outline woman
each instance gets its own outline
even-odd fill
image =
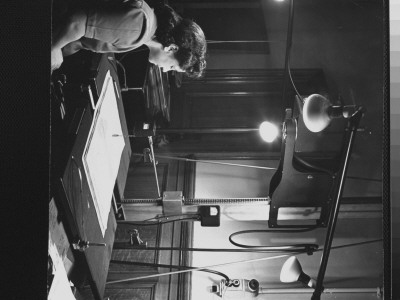
[[[164,72],[172,70],[179,72],[185,72],[188,77],[201,77],[206,66],[205,57],[207,48],[204,33],[196,23],[188,19],[184,19],[175,12],[170,6],[162,4],[151,9],[145,1],[129,0],[124,2],[105,4],[100,7],[89,9],[79,9],[69,16],[64,25],[54,31],[51,51],[52,69],[58,68],[63,61],[62,57],[68,56],[82,49],[86,49],[95,52],[126,52],[145,45],[149,48],[149,61],[162,68]]]

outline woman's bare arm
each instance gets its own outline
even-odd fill
[[[80,39],[85,34],[87,17],[86,13],[82,10],[78,10],[71,14],[63,24],[61,27],[53,29],[52,50],[60,50],[66,45],[72,42]]]

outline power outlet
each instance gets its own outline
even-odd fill
[[[232,295],[235,294],[239,295],[243,292],[243,295],[248,294],[252,294],[253,296],[257,296],[259,292],[259,285],[258,281],[254,279],[250,280],[242,279],[233,279],[229,281],[228,286],[226,283],[228,282],[224,279],[223,278],[218,286],[213,286],[212,292],[217,294],[217,295],[221,297],[227,293]]]
[[[244,291],[244,287],[243,280],[241,279],[232,279],[230,285],[225,289],[228,291],[234,292],[235,291]]]

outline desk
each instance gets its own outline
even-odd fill
[[[60,167],[60,171],[57,175],[58,198],[64,212],[64,216],[67,224],[70,243],[77,239],[85,240],[98,243],[106,243],[107,247],[89,247],[82,253],[77,251],[76,256],[83,256],[84,268],[89,271],[89,281],[95,299],[103,299],[104,290],[115,236],[116,222],[112,207],[109,213],[107,223],[107,228],[103,237],[98,220],[94,204],[82,162],[82,157],[93,119],[93,110],[91,102],[87,98],[84,104],[79,109],[79,115],[76,129],[70,131],[69,139],[65,146],[69,149],[65,165]],[[108,59],[113,54],[94,54],[89,72],[89,77],[85,84],[89,85],[93,97],[96,101],[100,95],[105,75],[109,71],[119,90],[119,84],[115,66],[112,60]],[[116,186],[114,190],[122,194],[125,187],[131,152],[129,139],[125,137],[125,146],[121,156],[121,160],[116,181]],[[124,110],[120,90],[116,97],[123,135],[128,134]]]

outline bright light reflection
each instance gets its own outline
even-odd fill
[[[273,124],[269,122],[265,121],[260,125],[259,130],[260,135],[264,141],[265,141],[269,143],[275,140],[275,139],[278,135],[278,128]]]

